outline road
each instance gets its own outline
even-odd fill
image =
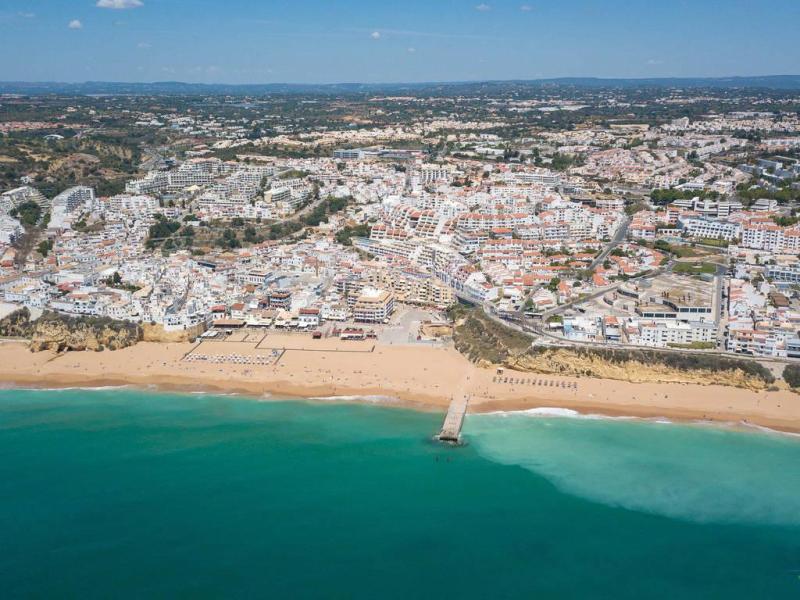
[[[550,316],[561,313],[570,308],[597,298],[602,296],[611,291],[615,290],[628,281],[639,279],[643,279],[652,278],[672,269],[672,260],[668,264],[653,271],[649,271],[632,277],[624,281],[619,281],[613,284],[606,286],[578,299],[563,304],[543,312],[542,317],[544,321]]]
[[[592,262],[587,269],[592,272],[601,264],[604,262],[607,257],[625,238],[631,221],[630,217],[626,216],[610,242]],[[526,301],[534,295],[543,286],[539,285],[535,285],[528,291],[519,307],[514,313],[517,319],[524,320],[525,305]],[[588,297],[582,298],[580,302],[588,300],[598,296],[617,286],[612,286],[609,288],[604,288],[603,290]],[[568,303],[558,308],[565,308],[574,303]]]
[[[589,266],[589,270],[593,271],[604,262],[610,253],[624,240],[631,221],[630,217],[626,216],[621,226],[617,230],[611,241],[606,247],[594,260]]]
[[[713,349],[706,350],[698,349],[682,349],[644,346],[621,343],[613,344],[570,340],[547,331],[544,322],[537,323],[527,322],[522,325],[517,322],[502,319],[486,306],[482,306],[482,311],[491,319],[497,323],[515,330],[530,337],[532,346],[537,345],[555,347],[582,347],[604,349],[624,349],[676,354],[700,354],[714,356],[721,358],[741,360],[751,362],[756,362],[769,369],[778,379],[785,364],[796,364],[796,360],[788,358],[762,357],[728,352],[723,350]]]
[[[726,342],[725,333],[727,329],[727,316],[726,303],[724,302],[725,276],[727,269],[724,265],[717,265],[715,277],[715,288],[712,305],[713,309],[714,319],[717,324],[717,348],[724,351],[726,348]]]

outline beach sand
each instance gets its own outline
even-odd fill
[[[470,412],[513,411],[544,407],[568,408],[584,413],[614,416],[657,417],[687,421],[700,420],[757,425],[785,431],[800,432],[800,396],[783,387],[777,392],[757,392],[731,387],[668,383],[633,383],[611,380],[519,373],[506,369],[500,377],[495,370],[476,367],[451,347],[419,344],[383,345],[368,341],[311,340],[310,336],[297,334],[270,334],[257,345],[253,340],[172,344],[144,343],[114,352],[31,353],[23,343],[0,342],[0,380],[8,385],[24,387],[92,387],[116,385],[152,386],[167,390],[239,393],[248,395],[303,398],[350,397],[381,398],[418,409],[444,411],[454,393],[462,390],[470,395]],[[236,364],[184,360],[188,352],[208,356],[270,356],[272,347],[286,350],[275,365]],[[522,379],[524,383],[502,383],[495,380]]]

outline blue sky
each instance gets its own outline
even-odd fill
[[[774,0],[768,3],[744,0],[149,0],[0,0],[0,80],[49,81],[167,81],[250,83],[283,83],[437,81],[577,76],[630,77],[800,74],[800,45],[797,31],[800,20],[800,0]]]

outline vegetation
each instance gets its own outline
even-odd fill
[[[31,340],[31,349],[35,351],[49,349],[59,351],[92,349],[97,350],[121,348],[132,345],[141,340],[143,335],[142,329],[138,324],[114,320],[106,317],[68,316],[53,312],[46,311],[36,320],[31,320],[30,310],[23,308],[12,313],[0,321],[0,336],[19,337]]]
[[[79,137],[75,136],[75,130],[64,127],[56,131],[65,138],[57,141],[45,139],[41,132],[32,131],[16,132],[0,137],[0,153],[5,159],[0,165],[0,186],[5,188],[17,185],[22,176],[33,176],[34,186],[47,196],[52,197],[73,185],[89,185],[95,188],[99,195],[110,195],[123,191],[126,179],[135,174],[141,155],[138,143],[153,134],[132,128],[109,130],[103,133],[97,132]],[[48,107],[38,104],[32,107],[35,119],[39,120],[48,115]],[[53,103],[70,103],[64,99],[52,99]],[[4,114],[15,112],[4,104]],[[85,99],[80,103],[90,102]]]
[[[671,348],[681,349],[702,350],[711,350],[715,349],[716,345],[712,342],[703,342],[697,341],[686,344],[673,343],[667,344]]]
[[[47,257],[49,253],[53,247],[53,240],[44,240],[37,245],[37,250],[43,257]]]
[[[526,354],[533,356],[557,352],[572,352],[576,357],[597,359],[618,365],[633,363],[648,365],[659,365],[673,369],[687,371],[740,372],[767,385],[772,384],[775,380],[770,371],[758,362],[744,359],[723,357],[713,354],[691,353],[664,350],[587,347],[558,348],[531,346],[531,337],[492,320],[480,309],[456,305],[449,310],[449,316],[455,322],[454,335],[455,348],[474,362],[488,362],[494,364],[508,364],[512,358],[519,358]],[[800,385],[800,371],[797,380]]]
[[[352,237],[368,237],[370,233],[370,226],[367,224],[361,224],[354,226],[345,226],[336,233],[336,241],[341,244],[347,246],[352,246]]]
[[[692,263],[686,262],[676,262],[673,267],[673,271],[678,274],[685,275],[701,275],[703,274],[712,275],[716,273],[716,265],[705,262]]]
[[[294,179],[302,179],[308,176],[310,174],[306,171],[294,169],[291,169],[287,171],[282,173],[277,178],[283,180]]]
[[[652,246],[657,250],[672,254],[679,258],[689,258],[701,256],[709,254],[711,252],[701,249],[699,250],[691,245],[677,244],[671,244],[663,240],[657,240]]]
[[[773,216],[773,221],[778,225],[783,227],[787,227],[792,226],[800,222],[800,217],[796,216]]]
[[[697,243],[701,245],[707,246],[711,246],[719,248],[726,248],[730,245],[729,241],[723,239],[711,238],[698,239]]]
[[[661,365],[678,370],[691,371],[735,372],[739,371],[766,384],[772,384],[775,380],[769,369],[755,361],[723,357],[713,354],[685,353],[677,351],[661,351],[646,349],[633,349],[586,347],[573,347],[567,350],[579,357],[599,358],[610,363],[620,365],[633,362],[648,365]],[[545,353],[557,351],[553,348],[535,347],[530,349],[531,353]]]
[[[18,218],[25,227],[35,227],[39,222],[42,215],[42,209],[35,201],[26,201],[10,211],[10,215],[15,218]]]
[[[127,291],[134,292],[138,291],[141,287],[131,284],[126,284],[123,280],[119,272],[115,271],[111,277],[107,278],[104,282],[108,287],[110,287]]]
[[[449,309],[448,314],[455,324],[454,333],[455,348],[474,362],[484,361],[496,364],[504,364],[509,357],[525,352],[532,342],[528,336],[494,322],[481,309],[467,308],[462,305],[455,305]]]
[[[715,192],[692,190],[684,190],[671,188],[669,189],[656,189],[651,192],[650,196],[651,200],[654,204],[663,205],[668,204],[679,199],[691,199],[695,197],[706,198],[718,198],[719,194]]]
[[[648,207],[647,203],[643,201],[635,201],[625,205],[625,212],[629,217],[639,212],[647,209]]]
[[[163,215],[157,214],[155,223],[150,226],[146,243],[146,247],[151,250],[160,246],[164,246],[167,241],[171,242],[166,248],[174,247],[174,241],[170,240],[172,235],[181,229],[181,222],[170,220]]]
[[[222,236],[218,239],[217,245],[223,248],[230,249],[241,248],[241,243],[237,236],[236,232],[232,228],[228,228],[223,231]]]
[[[783,379],[791,388],[796,390],[800,389],[800,364],[789,364],[784,368],[783,375]]]
[[[29,337],[30,329],[30,312],[27,307],[12,312],[0,321],[0,336],[7,337]]]
[[[323,223],[327,223],[329,216],[340,212],[348,205],[350,198],[339,198],[329,197],[315,207],[313,211],[305,215],[301,219],[302,223],[308,226],[317,226]]]
[[[770,189],[758,186],[750,186],[747,184],[741,184],[737,189],[737,195],[744,201],[748,203],[763,198],[776,200],[781,204],[787,204],[791,202],[800,200],[800,190],[786,187],[776,189],[772,188]]]
[[[557,153],[553,155],[551,164],[548,166],[557,171],[565,171],[573,166],[577,166],[581,163],[573,156]]]

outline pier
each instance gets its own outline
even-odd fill
[[[461,439],[461,432],[469,401],[469,396],[465,394],[458,394],[451,401],[440,432],[437,437],[439,441],[451,443],[460,443]]]

